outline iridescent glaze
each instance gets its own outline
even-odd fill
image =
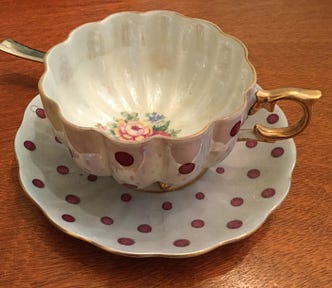
[[[74,30],[65,41],[51,48],[45,55],[46,70],[39,83],[39,90],[46,114],[52,124],[57,136],[69,149],[76,163],[87,172],[100,176],[113,176],[118,182],[134,189],[146,189],[157,181],[166,190],[173,190],[192,183],[208,168],[223,160],[232,150],[238,138],[245,139],[251,138],[265,141],[289,138],[303,130],[309,123],[312,103],[320,97],[320,91],[294,89],[258,90],[255,71],[248,59],[247,49],[238,39],[224,33],[214,24],[204,20],[191,18],[169,11],[152,11],[143,13],[125,12],[114,14],[99,22],[85,24]],[[276,130],[259,125],[249,131],[242,131],[241,127],[247,118],[249,111],[256,111],[262,107],[271,110],[277,100],[283,98],[299,101],[305,111],[297,125]]]

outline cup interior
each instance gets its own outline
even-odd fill
[[[128,12],[115,14],[100,22],[86,24],[74,30],[66,41],[55,46],[46,54],[46,72],[41,81],[41,86],[45,95],[59,105],[63,117],[73,124],[84,127],[95,127],[114,137],[121,137],[125,140],[138,140],[154,133],[165,136],[184,137],[197,133],[212,121],[231,115],[245,104],[245,93],[255,80],[255,72],[247,57],[247,51],[243,44],[235,38],[223,33],[218,27],[207,21],[185,17],[176,13],[164,11],[143,13],[132,13]],[[123,130],[129,122],[131,126]]]

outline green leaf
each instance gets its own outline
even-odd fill
[[[180,130],[178,130],[170,129],[168,132],[170,135],[176,137],[174,136],[178,136],[176,135],[182,131]]]
[[[153,130],[158,131],[166,131],[168,129],[170,122],[171,121],[166,121],[162,120],[157,122],[156,122],[154,126],[153,124]]]
[[[124,118],[125,122],[131,121],[135,121],[139,120],[138,113],[134,112],[130,113],[126,112],[121,112],[121,116]]]

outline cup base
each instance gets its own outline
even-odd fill
[[[198,180],[207,172],[208,168],[205,168],[202,172],[193,179],[179,186],[172,186],[166,183],[161,182],[157,182],[146,188],[142,189],[137,189],[136,191],[146,192],[153,193],[176,192],[174,191],[180,190],[192,184]]]

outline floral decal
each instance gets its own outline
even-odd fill
[[[113,136],[119,139],[130,141],[139,141],[144,139],[155,135],[170,136],[176,137],[181,130],[169,129],[170,121],[165,119],[166,118],[164,115],[154,112],[145,114],[145,117],[140,117],[138,113],[134,112],[129,113],[127,112],[122,112],[121,115],[122,117],[104,125],[99,123],[95,126],[99,129],[105,132],[109,133]]]

